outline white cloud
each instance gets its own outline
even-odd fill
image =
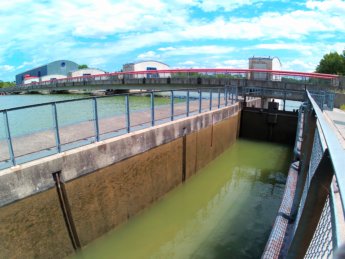
[[[282,64],[282,70],[297,71],[307,71],[311,72],[315,71],[316,65],[318,63],[309,60],[297,59],[292,59],[294,60],[287,61]]]
[[[139,55],[138,56],[137,58],[140,59],[158,59],[161,57],[153,51],[148,51]]]
[[[329,12],[334,14],[334,13],[338,14],[343,15],[345,11],[345,1],[339,0],[334,0],[320,1],[316,1],[310,0],[306,2],[306,7],[307,7],[311,9],[317,9],[323,12]]]
[[[169,46],[171,47],[163,47],[157,49],[160,51],[172,51],[176,50],[176,48]]]
[[[6,71],[9,72],[7,71],[12,71],[16,68],[14,66],[8,65],[0,65],[0,70]]]
[[[317,47],[314,45],[309,44],[293,43],[271,43],[267,44],[260,44],[252,46],[247,47],[247,49],[257,49],[276,50],[285,50],[294,51],[298,53],[300,53],[304,55],[312,55],[315,50]]]
[[[179,65],[184,66],[192,66],[196,64],[195,61],[187,60],[188,61],[180,62]]]
[[[202,46],[193,46],[173,47],[159,48],[158,50],[162,52],[161,56],[167,57],[174,56],[178,56],[199,55],[207,55],[224,54],[233,52],[236,49],[233,47],[229,47],[217,45],[206,45]]]
[[[230,59],[232,60],[227,60],[223,61],[224,66],[232,68],[248,68],[248,60],[246,59],[240,59],[238,60],[234,59]]]
[[[203,0],[199,2],[198,5],[201,9],[207,12],[210,12],[215,11],[219,9],[222,9],[226,11],[231,11],[240,7],[248,5],[251,5],[260,1],[261,0],[235,0],[237,1],[230,0],[226,1],[222,0]]]

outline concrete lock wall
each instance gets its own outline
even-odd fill
[[[241,123],[241,129],[240,136],[246,138],[258,140],[274,142],[288,144],[293,146],[296,136],[296,132],[298,116],[296,112],[283,111],[279,111],[271,112],[267,110],[259,110],[251,107],[247,107],[242,110]]]
[[[65,222],[52,174],[60,170],[67,201],[69,205],[69,212],[75,226],[75,231],[82,247],[86,244],[127,220],[150,205],[172,189],[190,177],[234,143],[239,133],[240,104],[194,116],[96,143],[1,171],[0,176],[0,250],[0,258],[21,258],[26,257],[61,258],[71,254],[74,250]]]

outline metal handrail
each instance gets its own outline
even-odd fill
[[[89,75],[56,79],[52,79],[43,81],[17,85],[10,88],[20,90],[23,86],[27,91],[27,88],[35,89],[35,86],[46,85],[53,85],[58,83],[75,82],[82,82],[92,80],[108,80],[117,77],[118,80],[122,80],[126,75],[130,76],[155,75],[159,75],[159,78],[165,78],[163,79],[171,78],[171,76],[177,74],[177,75],[186,74],[189,78],[191,74],[197,74],[198,77],[208,74],[214,75],[221,74],[229,75],[233,74],[236,75],[240,74],[244,79],[248,74],[255,73],[265,73],[273,75],[286,76],[298,77],[305,78],[324,79],[329,80],[336,80],[340,77],[337,75],[318,73],[303,72],[293,71],[273,70],[263,69],[249,69],[227,68],[202,68],[198,69],[177,69],[155,70],[132,71],[120,72],[114,72],[103,74]]]
[[[4,109],[0,109],[0,112],[11,111],[13,111],[28,108],[32,108],[49,105],[56,103],[55,104],[67,103],[79,101],[91,100],[95,98],[99,99],[112,97],[123,96],[128,95],[128,94],[121,93],[119,94],[114,94],[102,96],[87,97],[74,99],[64,100],[51,102],[47,102],[36,104],[21,106],[19,106],[11,108]],[[136,95],[148,94],[152,93],[154,94],[158,93],[169,92],[173,90],[150,90],[152,91],[141,92],[137,92],[129,93],[129,95]],[[177,92],[192,91],[196,92],[200,90],[205,91],[209,91],[208,88],[197,89],[195,88],[178,88],[180,89],[175,89],[172,91]],[[223,87],[217,87],[214,89],[223,89]]]
[[[312,104],[312,106],[315,112],[325,139],[331,158],[332,163],[336,178],[339,186],[339,190],[341,198],[343,208],[345,208],[345,176],[344,172],[345,166],[345,151],[336,136],[335,132],[331,128],[325,118],[321,110],[315,101],[312,97],[309,91],[307,91],[308,98]]]
[[[32,153],[26,152],[16,155],[16,151],[13,145],[14,138],[13,131],[9,122],[8,114],[14,111],[22,110],[39,107],[42,109],[52,109],[52,129],[55,135],[55,144],[51,149],[52,154],[63,152],[62,148],[79,141],[84,141],[81,139],[73,139],[66,143],[61,143],[61,125],[59,125],[59,114],[57,110],[57,105],[68,103],[76,103],[84,101],[91,101],[93,112],[93,118],[80,121],[80,123],[89,123],[93,121],[93,132],[87,138],[89,139],[85,142],[98,142],[101,138],[105,139],[110,137],[103,135],[109,133],[113,133],[121,130],[122,134],[131,132],[132,130],[147,124],[153,126],[162,120],[168,120],[172,121],[178,118],[182,115],[188,117],[191,115],[190,106],[192,100],[198,101],[197,105],[198,109],[193,111],[199,113],[204,112],[205,108],[202,104],[205,98],[215,99],[214,106],[210,100],[210,106],[207,106],[207,110],[228,106],[228,104],[234,103],[234,95],[236,95],[236,103],[238,99],[237,95],[238,91],[233,90],[231,86],[225,86],[209,89],[210,88],[190,89],[162,90],[110,95],[106,96],[92,97],[68,100],[49,102],[24,106],[5,109],[0,110],[0,115],[3,114],[4,120],[4,128],[5,138],[2,140],[7,140],[8,153],[9,159],[1,160],[0,164],[12,162],[9,166],[19,164],[17,160],[34,153],[37,154],[47,149],[47,148],[36,150]],[[100,132],[100,117],[98,111],[98,100],[102,98],[110,98],[113,97],[125,97],[125,112],[121,115],[125,115],[125,123],[124,127],[116,128],[116,130],[109,132]],[[137,125],[131,125],[131,113],[129,97],[144,94],[150,98],[149,110],[149,121],[141,122]],[[162,118],[155,117],[155,103],[154,101],[155,95],[160,93],[169,93],[170,99],[170,105],[166,107],[169,112],[169,116]],[[186,100],[183,114],[178,114],[174,111],[175,103],[174,98],[179,97],[181,92],[186,94],[183,95]],[[221,97],[224,98],[224,103],[220,103]],[[203,97],[202,93],[207,93],[207,96]],[[39,131],[45,132],[44,128]],[[34,160],[30,158],[28,161]],[[190,93],[195,93],[194,96]],[[65,126],[70,125],[65,123]],[[85,145],[90,143],[80,144]],[[16,138],[21,136],[17,135]]]

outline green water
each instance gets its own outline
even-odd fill
[[[291,150],[289,147],[273,144],[243,140],[238,140],[235,144],[184,184],[178,187],[169,193],[151,207],[119,227],[90,244],[79,254],[75,258],[122,258],[126,259],[155,258],[260,258],[275,218],[280,202],[283,193]]]

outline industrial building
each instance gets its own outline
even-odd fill
[[[123,72],[143,71],[152,70],[150,71],[159,70],[167,70],[171,68],[166,64],[158,61],[140,61],[142,62],[124,64],[123,67]],[[132,78],[151,78],[166,77],[170,76],[170,73],[164,73],[164,75],[160,73],[142,73],[144,74],[128,75],[127,76],[127,77]]]
[[[74,71],[70,72],[68,76],[75,77],[86,76],[93,75],[97,75],[106,74],[106,72],[102,70],[93,68],[83,68],[85,69],[81,69]]]
[[[25,75],[23,80],[22,83],[24,84],[28,84],[32,83],[39,82],[39,77],[35,76],[31,76],[27,74],[28,75]]]
[[[38,80],[43,80],[44,77],[45,79],[46,80],[50,80],[49,76],[55,76],[52,78],[57,78],[56,76],[58,75],[67,76],[70,72],[78,70],[78,64],[74,62],[67,60],[58,60],[36,68],[29,70],[28,70],[17,75],[16,76],[16,84],[20,84],[24,83],[24,78],[27,77],[36,77],[40,79]]]
[[[279,59],[280,58],[275,57],[271,58],[272,57],[251,57],[253,58],[249,58],[249,69],[253,69],[274,70],[281,70],[281,63]],[[248,75],[248,79],[257,80],[264,80],[281,81],[281,76],[279,75],[273,75],[272,73],[262,72],[250,72]]]
[[[40,81],[46,81],[50,80],[59,79],[67,78],[67,76],[63,75],[55,74],[50,75],[42,76],[40,79]]]

